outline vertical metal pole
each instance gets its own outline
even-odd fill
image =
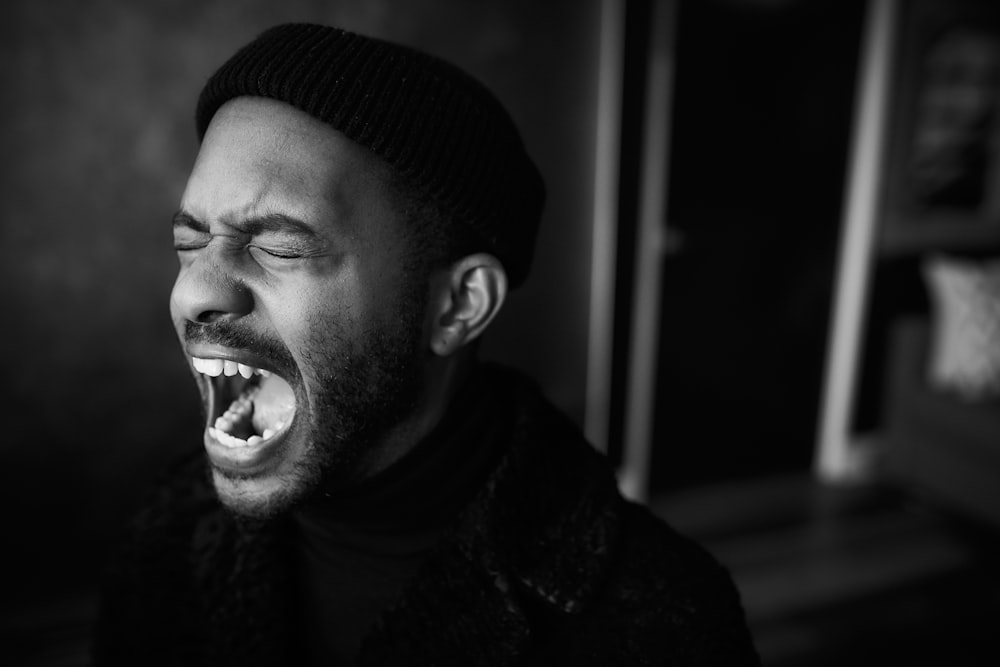
[[[612,377],[615,280],[619,186],[620,146],[624,57],[625,3],[618,0],[603,0],[601,7],[601,25],[593,209],[591,274],[586,400],[584,431],[589,441],[598,449],[606,452],[609,435]]]
[[[626,416],[623,462],[620,475],[620,486],[624,495],[639,502],[647,501],[652,447],[652,430],[655,405],[656,373],[658,357],[662,265],[666,236],[667,191],[670,143],[670,117],[674,67],[674,28],[677,0],[654,0],[653,8],[648,73],[646,88],[647,100],[644,118],[644,142],[640,197],[640,216],[636,242],[632,330],[626,402]]]
[[[890,86],[898,11],[898,0],[869,0],[859,65],[858,88],[849,177],[838,264],[836,287],[816,455],[814,461],[815,472],[822,480],[833,481],[846,479],[860,473],[857,452],[852,449],[851,429],[852,403],[858,384],[860,347],[870,286],[879,209],[879,196],[882,189]]]

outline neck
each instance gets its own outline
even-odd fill
[[[448,401],[434,419],[433,424],[418,441],[409,444],[401,454],[369,476],[350,484],[331,485],[320,489],[302,509],[316,519],[377,526],[380,531],[393,525],[421,529],[437,527],[451,519],[496,462],[498,445],[503,439],[501,420],[502,409],[488,380],[480,374],[473,374],[471,365],[454,372]]]
[[[354,656],[360,639],[385,608],[393,603],[433,549],[449,534],[464,510],[483,487],[502,456],[510,435],[502,426],[511,423],[502,396],[482,372],[469,373],[470,368],[453,370],[446,383],[451,385],[448,401],[441,402],[451,410],[439,412],[429,433],[390,466],[362,482],[318,493],[291,514],[296,532],[296,568],[305,652],[313,656]]]
[[[362,482],[373,477],[391,466],[403,457],[437,428],[461,389],[467,382],[472,372],[475,361],[471,350],[464,350],[446,358],[434,356],[426,365],[423,374],[419,401],[410,416],[385,434],[378,446],[371,448],[368,461],[360,467],[357,482]]]

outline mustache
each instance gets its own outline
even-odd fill
[[[184,326],[184,340],[188,343],[214,344],[246,351],[254,355],[269,359],[284,364],[292,364],[291,354],[279,343],[264,338],[245,326],[231,322],[221,321],[205,324],[187,321]]]

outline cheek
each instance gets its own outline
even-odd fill
[[[315,380],[317,374],[331,357],[342,359],[354,349],[358,349],[375,311],[389,308],[390,304],[381,302],[389,297],[361,288],[369,284],[349,261],[334,274],[327,273],[303,274],[297,278],[256,285],[257,300],[256,309],[266,326],[271,328],[295,360],[304,378]]]
[[[308,298],[287,299],[270,309],[271,323],[280,339],[297,363],[304,377],[315,379],[317,367],[331,356],[339,356],[347,352],[358,338],[362,329],[356,317],[358,309],[353,307],[343,299],[330,294],[311,293]]]

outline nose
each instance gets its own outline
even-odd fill
[[[196,259],[180,269],[171,294],[171,310],[175,319],[181,318],[200,324],[208,324],[222,320],[234,320],[249,314],[253,308],[253,297],[246,284],[239,280],[232,271],[228,271],[217,258],[206,252],[205,256]]]

